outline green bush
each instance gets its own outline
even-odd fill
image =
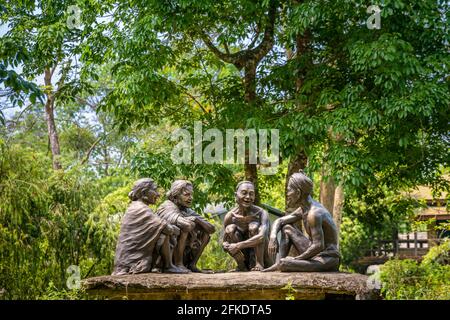
[[[450,240],[446,239],[441,245],[432,247],[424,258],[422,262],[428,264],[437,263],[443,265],[450,265]]]
[[[131,183],[123,187],[118,189],[110,193],[105,197],[101,201],[87,220],[86,225],[88,228],[88,233],[87,244],[90,248],[94,256],[99,258],[91,263],[91,267],[85,276],[100,274],[110,274],[113,269],[114,258],[117,240],[120,230],[120,226],[122,218],[125,213],[130,201],[128,197],[128,193],[131,189]]]
[[[340,243],[339,243],[341,255],[341,261],[342,265],[346,267],[350,266],[352,262],[361,257],[362,257],[367,250],[370,244],[370,233],[364,225],[355,219],[351,219],[347,217],[343,217],[341,222]]]
[[[401,260],[395,259],[387,262],[382,266],[380,277],[382,284],[382,293],[385,298],[389,300],[421,300],[425,299],[434,300],[450,300],[450,265],[446,264],[441,264],[442,260],[435,258],[449,255],[450,249],[449,240],[440,245],[430,250],[421,263],[409,259]]]
[[[78,289],[61,289],[55,286],[51,280],[44,293],[37,298],[40,300],[82,300],[91,299],[87,294],[82,288]]]
[[[405,232],[410,232],[412,227],[411,224],[415,216],[415,211],[420,205],[416,200],[408,197],[383,185],[375,185],[361,194],[355,193],[351,193],[347,196],[340,230],[340,248],[342,257],[341,259],[343,267],[352,268],[355,266],[354,262],[363,257],[368,251],[372,247],[380,240],[385,240],[392,239],[393,235]]]
[[[221,242],[221,237],[223,230],[223,226],[221,221],[217,220],[209,219],[209,222],[213,223],[216,228],[216,232],[212,236],[202,255],[199,260],[198,265],[199,269],[208,269],[216,271],[225,271],[230,270],[236,268],[236,264],[233,258],[223,250]]]
[[[111,271],[110,255],[113,232],[105,232],[109,227],[101,219],[95,220],[95,213],[101,209],[96,209],[108,190],[102,180],[94,176],[82,168],[74,167],[65,171],[54,171],[47,164],[51,163],[45,154],[39,154],[28,148],[17,145],[6,146],[2,143],[0,153],[0,283],[1,299],[30,299],[75,296],[71,290],[67,291],[66,282],[70,275],[66,270],[72,265],[79,266],[81,279],[89,275],[105,274]],[[104,239],[100,239],[94,230],[102,230]],[[111,185],[109,180],[106,184]]]

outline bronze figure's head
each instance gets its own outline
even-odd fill
[[[242,181],[237,184],[235,195],[236,197],[236,203],[240,206],[245,208],[249,207],[254,203],[255,199],[255,188],[253,183],[249,181]]]
[[[136,181],[131,191],[128,195],[131,201],[137,201],[139,200],[143,202],[148,205],[150,204],[154,204],[160,195],[157,190],[157,186],[155,182],[150,178],[143,178]]]
[[[298,207],[301,202],[305,200],[312,195],[313,187],[313,181],[302,172],[298,172],[293,174],[289,179],[287,195],[287,204],[289,208],[293,208]]]
[[[191,182],[186,180],[177,180],[172,183],[170,190],[166,194],[168,199],[173,202],[179,206],[188,208],[191,207],[193,198],[193,186]]]

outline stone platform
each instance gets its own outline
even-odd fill
[[[197,273],[183,274],[168,274],[154,273],[118,276],[103,276],[90,278],[83,280],[82,285],[91,298],[116,299],[169,300],[174,299],[189,300],[193,299],[216,300],[228,299],[233,300],[245,299],[250,300],[285,300],[288,294],[293,295],[295,299],[313,300],[332,299],[379,299],[379,292],[368,286],[367,276],[359,274],[335,272],[331,273],[289,273],[273,272],[269,273],[255,272],[232,272],[228,273],[201,274]],[[287,284],[291,289],[286,289]]]

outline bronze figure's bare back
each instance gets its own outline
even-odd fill
[[[273,266],[263,271],[302,271],[306,272],[321,271],[337,271],[339,266],[340,257],[338,249],[338,231],[330,213],[322,205],[311,198],[312,188],[312,181],[302,173],[297,173],[291,176],[288,186],[288,206],[293,209],[293,212],[283,217],[276,220],[272,227],[269,243],[269,254],[277,261]],[[305,234],[296,225],[300,220],[303,224]],[[295,256],[288,256],[292,246]],[[278,244],[277,236],[278,232],[281,232],[281,239]]]

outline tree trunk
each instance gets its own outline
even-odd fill
[[[54,170],[61,170],[62,168],[59,158],[60,156],[60,148],[59,139],[56,127],[54,116],[54,96],[52,92],[52,85],[51,80],[53,72],[49,69],[45,69],[44,80],[46,88],[46,92],[47,100],[45,106],[45,115],[47,124],[50,147],[52,155],[52,162]]]
[[[279,1],[269,0],[269,9],[267,15],[267,22],[261,42],[255,47],[251,44],[245,49],[231,54],[226,47],[226,53],[216,47],[207,34],[203,31],[199,31],[199,36],[211,52],[220,59],[225,62],[231,63],[239,70],[244,69],[244,100],[249,108],[255,108],[257,100],[256,93],[256,70],[259,62],[267,55],[274,45],[275,23],[279,5]],[[250,164],[247,159],[244,164],[245,172],[245,178],[255,184],[255,203],[259,205],[259,195],[257,183],[258,179],[258,174],[256,164]]]
[[[247,104],[254,104],[256,100],[256,62],[254,61],[248,61],[245,67],[244,84],[245,91],[245,95],[244,99]]]
[[[307,156],[304,150],[302,148],[294,157],[290,159],[290,163],[288,164],[288,168],[285,181],[285,207],[287,210],[287,190],[289,179],[292,174],[300,171],[306,168],[307,164]],[[288,52],[288,59],[294,58],[299,59],[307,52],[308,48],[308,44],[310,37],[310,33],[306,30],[303,35],[296,35],[296,52],[295,56]],[[295,91],[298,93],[302,87],[304,82],[305,70],[301,68],[299,68],[296,73]]]
[[[244,86],[245,92],[245,101],[248,105],[249,108],[253,108],[256,101],[256,63],[252,61],[249,61],[245,68]],[[255,187],[255,204],[258,205],[260,204],[260,199],[258,187],[258,181],[257,164],[249,164],[249,151],[247,148],[246,153],[244,169],[245,167],[245,179],[252,182]]]
[[[344,186],[342,182],[341,181],[336,188],[335,192],[334,201],[333,212],[332,214],[338,230],[338,242],[339,244],[340,227],[342,219],[342,213],[344,205],[345,197],[344,190]]]
[[[296,59],[300,59],[303,55],[307,53],[309,49],[308,47],[311,35],[310,34],[309,30],[305,30],[304,34],[302,35],[297,35],[296,38]],[[305,69],[300,67],[297,71],[296,84],[296,91],[299,92],[303,85],[304,81],[305,73]]]
[[[320,186],[320,201],[325,208],[332,214],[333,214],[334,205],[335,191],[336,188],[334,179],[329,173],[326,167],[326,164],[324,164],[322,170],[322,174]]]
[[[109,154],[106,143],[104,146],[103,152],[104,150],[104,163],[105,167],[104,168],[104,172],[105,176],[108,176],[109,174],[109,163],[110,159]]]
[[[279,5],[278,1],[273,0],[269,1],[268,19],[261,42],[255,48],[252,43],[248,48],[232,54],[226,49],[226,53],[222,51],[215,46],[206,32],[199,31],[198,35],[211,52],[224,62],[232,63],[238,70],[242,70],[244,67],[244,77],[243,81],[244,89],[244,99],[248,107],[254,108],[257,100],[256,91],[256,72],[258,63],[265,57],[274,45],[275,22]],[[255,203],[259,204],[259,194],[257,186],[257,168],[256,164],[250,164],[248,160],[246,160],[244,165],[245,169],[245,178],[255,184]]]

